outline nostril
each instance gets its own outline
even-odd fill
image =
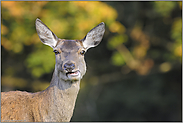
[[[75,68],[75,66],[72,62],[71,67],[74,68]]]
[[[64,64],[64,70],[66,70],[70,72],[71,71],[75,68],[75,64],[73,63],[68,63],[70,62]]]

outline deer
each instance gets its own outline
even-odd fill
[[[55,67],[50,84],[45,90],[38,92],[32,93],[24,91],[17,91],[1,92],[1,122],[69,122],[72,117],[74,108],[78,93],[80,89],[80,82],[82,78],[86,72],[86,64],[84,59],[84,55],[89,48],[96,47],[101,41],[103,37],[105,30],[105,26],[104,22],[102,22],[88,32],[84,38],[80,40],[73,40],[61,39],[56,36],[38,17],[35,22],[36,30],[39,37],[42,43],[46,45],[50,46],[55,54],[56,64],[55,62]]]

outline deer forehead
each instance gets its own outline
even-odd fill
[[[76,40],[62,40],[58,42],[55,48],[60,50],[62,52],[76,52],[80,49],[83,48],[82,45],[82,43],[80,41]]]

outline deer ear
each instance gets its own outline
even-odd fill
[[[39,37],[42,43],[51,47],[52,47],[52,48],[56,46],[58,39],[58,37],[44,24],[41,20],[37,18],[35,23],[36,27],[36,30]]]
[[[82,39],[83,44],[84,48],[89,49],[89,48],[97,46],[101,41],[103,37],[105,30],[105,25],[103,21],[102,23],[101,23],[89,31],[85,37],[83,38],[85,39]]]

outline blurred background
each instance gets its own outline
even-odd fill
[[[85,56],[87,64],[87,72],[81,82],[81,88],[76,102],[76,106],[71,121],[182,121],[182,27],[182,2],[160,1],[152,2],[61,2],[29,2],[1,1],[1,91],[7,91],[18,90],[31,92],[35,92],[43,90],[49,86],[54,68],[55,60],[55,56],[51,48],[41,43],[35,29],[35,22],[36,18],[40,18],[59,38],[66,39],[83,39],[87,32],[101,22],[105,22],[106,26],[106,31],[102,42],[95,48],[90,49]]]

